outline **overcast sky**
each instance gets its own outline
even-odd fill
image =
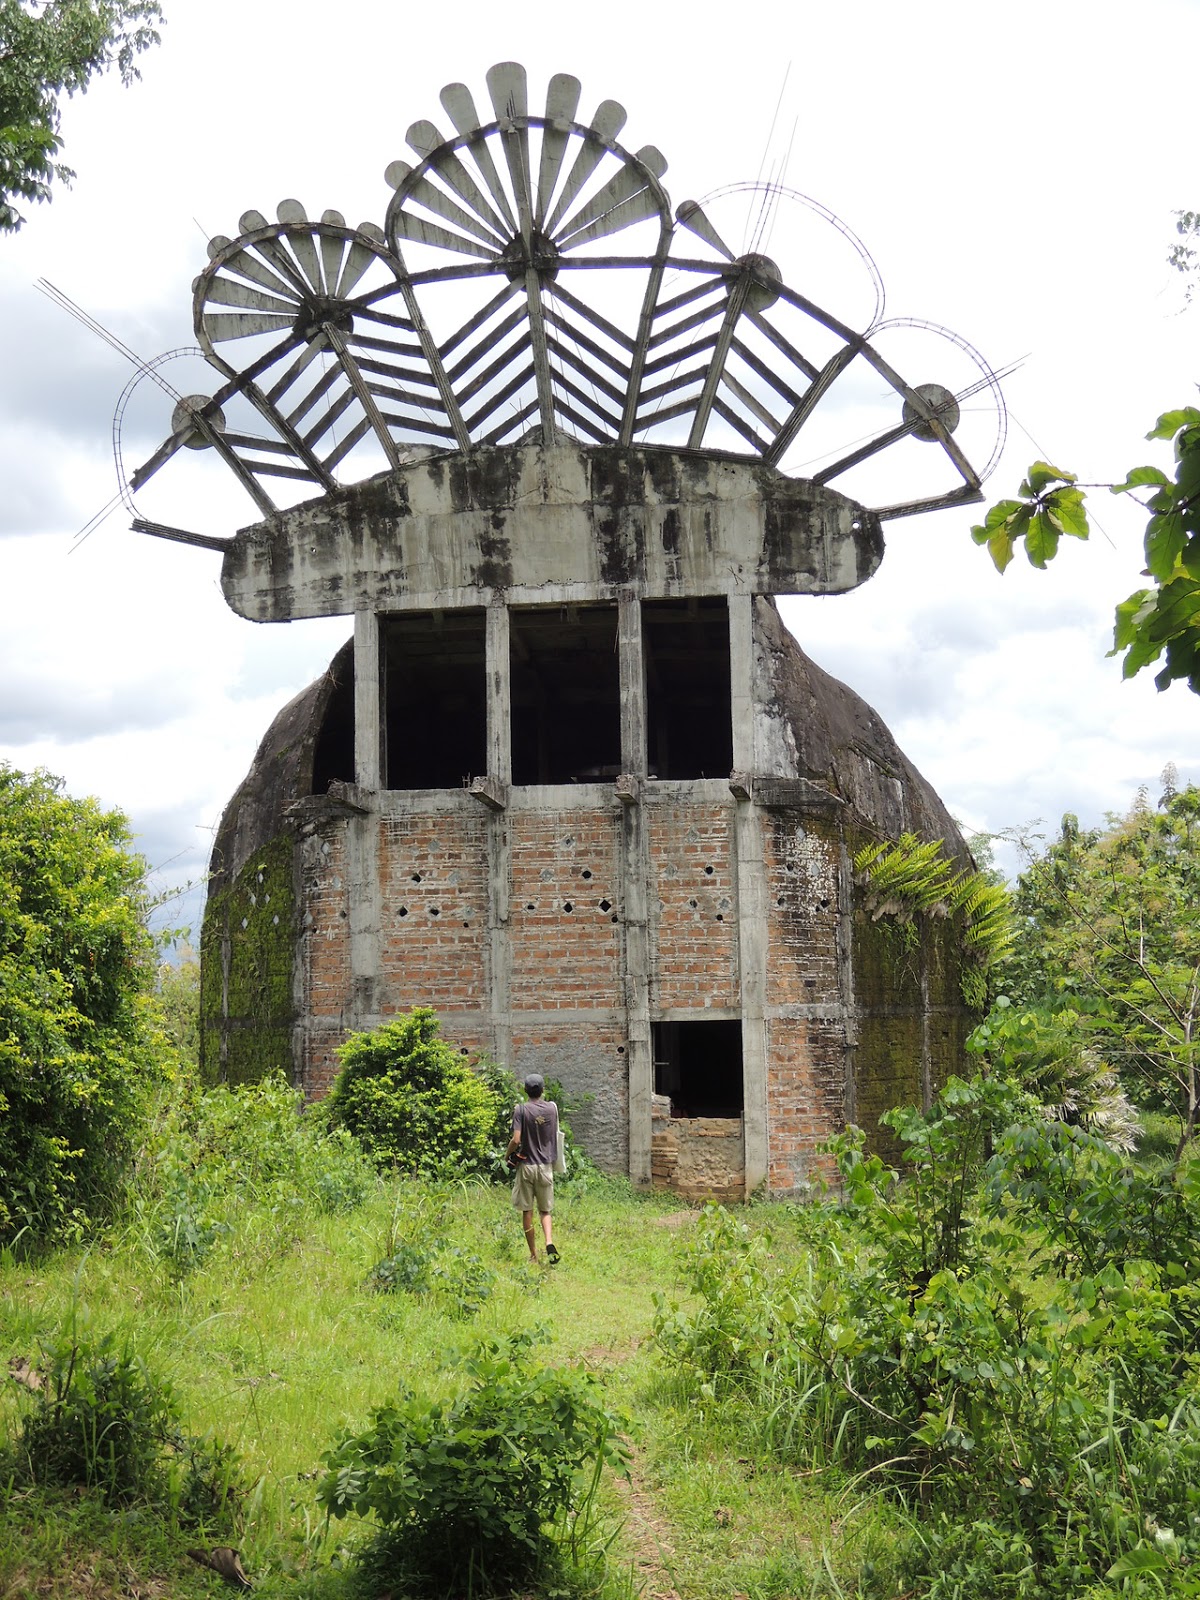
[[[1195,400],[1200,309],[1185,312],[1182,281],[1165,264],[1175,209],[1200,205],[1194,162],[1194,68],[1200,57],[1200,5],[1180,0],[1117,4],[1011,0],[1009,5],[763,2],[743,10],[617,0],[602,7],[406,6],[363,0],[169,0],[162,47],[143,58],[144,82],[128,91],[106,81],[65,110],[66,157],[79,176],[0,248],[0,758],[26,769],[40,764],[130,815],[141,849],[170,882],[203,874],[214,827],[276,710],[321,670],[350,629],[346,620],[262,627],[234,618],[217,587],[219,556],[133,535],[121,510],[71,554],[76,532],[113,497],[112,412],[134,369],[35,290],[46,276],[145,358],[193,343],[190,285],[213,233],[237,234],[240,214],[295,196],[309,207],[381,222],[389,193],[382,176],[416,118],[440,120],[439,88],[461,78],[483,99],[486,68],[505,58],[527,65],[534,105],[555,70],[582,78],[584,111],[609,96],[627,106],[626,148],[655,143],[670,164],[663,180],[675,204],[786,164],[786,183],[835,211],[867,244],[886,283],[889,315],[929,318],[957,330],[999,368],[1026,358],[1003,386],[1010,410],[1009,447],[987,489],[991,499],[1013,492],[1028,462],[1043,454],[1096,482],[1168,454],[1143,440],[1160,411]],[[1104,530],[1038,575],[1019,558],[1002,580],[969,538],[972,507],[890,524],[882,571],[854,596],[784,602],[785,615],[806,650],[874,705],[958,818],[983,831],[1124,809],[1169,761],[1200,782],[1200,699],[1178,686],[1160,697],[1148,675],[1129,685],[1107,658],[1114,603],[1140,584],[1142,516],[1103,492],[1092,507]],[[169,405],[143,384],[129,415],[125,448],[148,453],[169,428]],[[186,524],[222,535],[256,518],[215,482]],[[771,247],[790,285],[805,290],[805,261],[787,258],[784,226]]]

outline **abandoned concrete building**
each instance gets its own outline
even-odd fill
[[[327,1090],[345,1036],[417,1004],[434,1007],[456,1046],[561,1080],[582,1142],[602,1167],[694,1194],[796,1193],[816,1171],[818,1143],[851,1119],[871,1129],[886,1106],[920,1097],[959,1062],[967,1026],[953,941],[930,932],[904,961],[859,905],[850,862],[861,843],[911,831],[969,859],[951,818],[869,706],[807,658],[782,622],[775,596],[846,593],[880,565],[884,520],[979,498],[979,477],[956,438],[962,413],[944,385],[909,385],[883,353],[887,324],[856,330],[788,285],[765,254],[734,254],[699,205],[669,209],[659,152],[617,144],[624,113],[610,101],[578,121],[579,83],[560,74],[531,114],[523,70],[508,62],[487,75],[494,116],[481,117],[463,84],[442,91],[453,133],[414,123],[382,229],[282,203],[275,223],[248,212],[238,239],[215,239],[194,296],[197,337],[222,386],[179,402],[166,443],[129,483],[137,490],[185,446],[221,457],[256,504],[260,520],[227,538],[139,518],[141,531],[221,551],[223,592],[236,613],[258,622],[352,616],[353,635],[322,677],[279,713],[217,833],[203,937],[203,1064],[210,1078],[241,1082],[281,1067],[311,1096]],[[874,432],[806,478],[787,474],[787,454],[850,373],[866,374],[894,406]],[[928,487],[874,509],[845,492],[854,470],[899,451],[905,482],[936,461]]]

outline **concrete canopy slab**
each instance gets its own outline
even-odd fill
[[[574,603],[613,598],[624,589],[649,597],[847,592],[871,577],[883,557],[883,533],[877,516],[828,486],[789,478],[761,462],[662,448],[589,447],[563,442],[477,449],[469,454],[434,455],[298,506],[239,532],[225,553],[221,587],[232,610],[253,621],[281,621],[364,611],[479,605],[499,591],[513,604]]]

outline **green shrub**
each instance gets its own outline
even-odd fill
[[[376,1410],[366,1431],[345,1437],[324,1459],[328,1470],[318,1486],[318,1498],[330,1517],[374,1516],[381,1531],[366,1559],[382,1588],[399,1583],[430,1594],[497,1593],[546,1577],[559,1547],[546,1533],[568,1536],[574,1521],[588,1514],[604,1464],[625,1470],[615,1419],[597,1400],[589,1376],[546,1367],[531,1356],[531,1336],[484,1342],[458,1367],[468,1381],[460,1398],[447,1402],[406,1393]]]
[[[186,1435],[181,1428],[179,1406],[169,1382],[153,1373],[128,1342],[119,1342],[112,1332],[94,1340],[71,1335],[43,1349],[43,1387],[31,1396],[16,1439],[0,1469],[18,1483],[89,1488],[113,1506],[147,1505],[172,1514],[183,1524],[230,1532],[240,1491],[235,1451],[227,1445]]]
[[[1076,1127],[1045,1120],[1040,1107],[1011,1083],[951,1080],[931,1110],[888,1113],[904,1149],[902,1176],[865,1153],[857,1129],[831,1141],[844,1186],[841,1203],[819,1202],[796,1218],[807,1251],[799,1264],[771,1258],[763,1238],[714,1207],[705,1212],[682,1261],[691,1303],[658,1301],[655,1340],[674,1366],[715,1400],[728,1394],[767,1446],[809,1467],[842,1469],[889,1491],[912,1515],[907,1587],[921,1596],[1067,1600],[1118,1575],[1154,1588],[1200,1558],[1200,1165],[1133,1168],[1112,1146]]]
[[[412,1244],[402,1244],[391,1254],[380,1259],[367,1276],[371,1287],[382,1293],[403,1292],[421,1294],[428,1290],[430,1283],[430,1269],[434,1251]]]
[[[123,815],[62,794],[60,781],[42,772],[25,775],[0,762],[0,1244],[27,1232],[28,1242],[54,1242],[77,1234],[110,1209],[120,1194],[128,1160],[146,1115],[148,1087],[161,1079],[168,1041],[157,1033],[156,1010],[148,994],[154,979],[153,943],[146,929],[145,864],[128,849],[129,831]]]
[[[353,1034],[337,1051],[341,1067],[329,1096],[330,1116],[353,1134],[378,1164],[426,1174],[483,1175],[491,1170],[497,1114],[496,1094],[453,1047],[439,1037],[440,1021],[430,1009],[418,1008],[370,1032]]]

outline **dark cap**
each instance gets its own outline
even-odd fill
[[[527,1093],[532,1096],[540,1095],[544,1090],[545,1085],[543,1075],[533,1073],[524,1078],[524,1087]]]

